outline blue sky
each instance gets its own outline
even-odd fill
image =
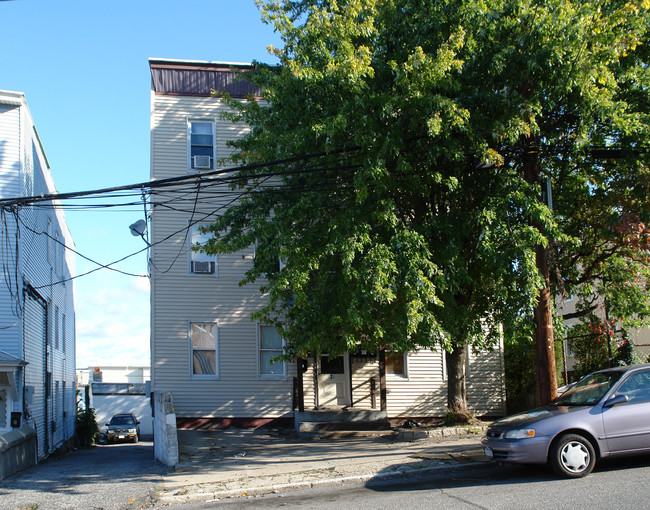
[[[81,0],[15,0],[0,2],[0,89],[24,92],[51,167],[53,178],[59,192],[88,190],[148,181],[150,169],[149,157],[150,83],[148,58],[160,58],[238,62],[275,62],[266,49],[268,45],[280,45],[279,37],[263,22],[253,0],[115,0],[110,2]],[[128,277],[105,269],[76,280],[77,367],[101,365],[149,365],[149,284],[146,278]],[[66,211],[66,217],[78,251],[91,259],[106,264],[144,248],[143,241],[129,233],[128,226],[145,215],[142,209],[132,207],[124,210]],[[142,253],[121,263],[117,268],[131,273],[146,274],[146,254]],[[77,257],[77,274],[85,272],[97,266]]]

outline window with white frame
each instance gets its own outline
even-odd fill
[[[260,325],[259,328],[259,375],[262,377],[281,377],[285,375],[285,363],[281,361],[272,362],[274,359],[283,354],[283,341],[281,335],[274,326]]]
[[[59,349],[60,345],[60,339],[59,334],[60,330],[59,325],[59,310],[58,306],[55,306],[54,313],[54,328],[53,326],[54,332],[54,343],[55,349]]]
[[[199,225],[192,225],[190,228],[190,253],[189,257],[190,263],[190,273],[195,274],[206,274],[217,275],[217,257],[214,255],[210,255],[194,249],[194,248],[205,245],[212,235],[201,233]]]
[[[54,237],[52,245],[53,255],[53,266],[56,274],[59,274],[59,267],[60,263],[59,256],[60,258],[59,243],[59,239],[58,232],[54,232]]]
[[[188,119],[188,142],[189,168],[195,170],[210,170],[214,168],[215,155],[216,151],[216,138],[215,134],[216,123],[212,120],[196,120]]]
[[[52,223],[50,218],[48,218],[47,223],[47,259],[50,266],[53,266],[54,262],[53,244],[54,244],[52,232]]]
[[[407,353],[386,352],[385,359],[386,374],[391,375],[405,377],[407,376]]]
[[[205,375],[216,376],[218,364],[218,328],[216,323],[208,322],[191,322],[189,329],[190,340],[192,359],[192,375]]]
[[[57,258],[56,270],[57,274],[63,276],[63,270],[65,257],[64,238],[59,239],[58,233],[56,237],[57,241],[55,248],[57,251],[56,260]]]

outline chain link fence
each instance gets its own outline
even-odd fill
[[[650,344],[637,344],[634,346],[636,355],[640,358],[642,362],[647,363],[645,362],[650,362]]]

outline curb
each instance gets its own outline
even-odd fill
[[[254,487],[190,494],[173,494],[157,497],[153,503],[157,506],[165,506],[175,504],[181,504],[218,501],[225,499],[232,499],[250,496],[258,496],[285,491],[292,491],[337,485],[354,484],[360,484],[372,480],[379,482],[395,479],[419,476],[425,476],[445,469],[476,466],[485,463],[476,461],[472,462],[440,465],[421,468],[408,468],[400,469],[390,472],[376,472],[371,474],[326,478],[320,480],[277,484],[262,485]]]
[[[467,426],[463,427],[449,427],[429,429],[410,429],[400,428],[397,435],[397,440],[407,442],[430,438],[442,438],[453,437],[474,436],[483,434],[487,430],[488,426]]]

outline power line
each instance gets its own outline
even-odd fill
[[[118,192],[120,191],[147,190],[169,187],[188,181],[193,182],[204,180],[221,183],[243,181],[268,177],[308,173],[312,173],[319,170],[310,169],[260,173],[246,175],[242,173],[270,167],[279,166],[341,153],[356,151],[359,148],[352,148],[330,153],[325,152],[314,154],[302,155],[268,162],[264,162],[210,171],[194,174],[150,181],[127,185],[75,192],[46,194],[37,196],[0,199],[0,207],[19,206],[44,202],[60,201]],[[227,177],[219,179],[216,177],[231,174]]]
[[[66,245],[65,242],[61,241],[56,237],[49,234],[48,232],[35,230],[25,223],[19,214],[15,214],[16,218],[24,228],[36,235],[43,235],[62,246],[65,249],[98,266],[93,272],[99,269],[107,269],[129,276],[146,277],[146,275],[142,275],[126,272],[110,266],[121,261],[117,261],[109,264],[103,264],[94,260],[91,258],[84,255],[73,248]],[[56,282],[57,284],[68,281],[83,275],[78,275],[73,277]],[[85,275],[90,273],[84,273]]]
[[[188,232],[195,226],[214,216],[247,194],[260,193],[326,191],[327,181],[317,185],[313,184],[288,188],[267,181],[274,177],[320,173],[353,169],[357,166],[343,165],[319,167],[315,166],[281,171],[254,172],[261,169],[289,164],[359,150],[355,148],[335,152],[304,155],[279,160],[193,174],[122,186],[67,193],[56,193],[37,196],[0,199],[2,218],[6,225],[5,211],[11,211],[18,223],[35,235],[45,235],[65,248],[98,266],[92,270],[35,288],[39,289],[46,288],[82,277],[103,269],[108,269],[129,276],[148,277],[111,267],[152,247],[165,242],[180,233],[185,235],[183,246],[164,272],[169,271],[185,249]],[[86,256],[45,232],[35,230],[25,223],[18,213],[22,207],[27,206],[44,209],[93,210],[143,206],[147,218],[147,194],[151,208],[162,207],[184,212],[191,212],[189,224],[146,247],[107,264],[103,264]],[[215,198],[221,203],[213,204],[210,211],[201,213],[201,217],[196,219],[199,201],[204,202]],[[91,200],[110,200],[135,197],[139,195],[142,200],[106,203],[82,203]],[[192,202],[192,211],[173,206]],[[5,279],[12,279],[7,273],[7,266],[3,263]],[[64,204],[65,200],[78,202]],[[163,200],[154,200],[155,195]],[[233,189],[223,189],[229,185]],[[9,232],[5,228],[5,237]],[[239,183],[240,189],[235,189]]]

